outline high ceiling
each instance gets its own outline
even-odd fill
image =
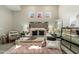
[[[20,11],[21,10],[21,6],[19,5],[6,5],[7,8],[13,11]]]

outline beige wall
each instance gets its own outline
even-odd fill
[[[14,16],[15,20],[14,19],[15,26],[14,24],[14,29],[18,30],[22,30],[23,29],[22,25],[27,24],[32,21],[35,21],[33,22],[38,21],[42,21],[40,22],[48,21],[50,25],[51,23],[53,27],[54,19],[55,21],[58,17],[58,6],[53,5],[55,6],[53,6],[22,6],[22,10],[18,12],[14,12]],[[44,19],[40,20],[36,18],[32,19],[29,19],[28,16],[28,12],[29,12],[32,11],[36,13],[37,12],[41,12],[39,11],[43,12],[50,11],[52,14],[52,18],[50,19]]]
[[[42,21],[40,22],[48,21],[49,22],[49,26],[50,24],[52,27],[55,22],[56,19],[57,21],[57,18],[63,19],[64,24],[63,22],[64,26],[68,26],[69,25],[70,17],[72,20],[76,19],[76,16],[79,15],[79,6],[77,5],[73,6],[75,5],[69,6],[71,5],[65,5],[55,6],[57,5],[49,6],[51,5],[47,6],[46,5],[44,6],[40,5],[42,6],[22,6],[22,7],[21,11],[11,11],[4,6],[0,6],[0,34],[3,33],[5,33],[9,31],[10,30],[14,30],[12,29],[22,31],[23,29],[23,25],[28,25],[29,22],[34,21],[34,22],[37,21]],[[39,11],[43,12],[50,11],[52,14],[52,18],[50,19],[44,19],[40,20],[36,18],[32,19],[29,19],[28,16],[28,12],[31,12],[29,11],[39,12]]]
[[[64,26],[69,26],[70,24],[70,19],[73,20],[77,20],[76,17],[78,14],[79,16],[79,5],[62,5],[60,6],[59,7],[59,18],[63,19],[63,22]],[[78,24],[78,26],[79,26],[79,25]]]
[[[10,10],[9,10],[4,6],[0,6],[0,35],[6,33],[10,30],[12,29],[12,14]]]
[[[41,21],[42,22],[47,21],[50,23],[48,24],[52,26],[49,27],[54,26],[52,25],[56,22],[54,21],[58,19],[58,18],[63,19],[64,24],[63,22],[64,26],[69,26],[70,20],[71,18],[72,20],[76,19],[76,16],[79,15],[79,6],[77,5],[73,6],[75,5],[69,6],[71,5],[62,5],[58,6],[54,5],[50,6],[51,5],[47,6],[46,5],[44,6],[40,5],[42,6],[22,6],[22,9],[19,11],[11,11],[4,6],[0,6],[0,34],[3,33],[5,33],[9,31],[10,30],[14,30],[12,29],[22,31],[23,29],[23,25],[28,25],[29,22],[34,21],[34,22],[37,21]],[[28,16],[28,12],[31,12],[29,11],[39,12],[39,11],[43,12],[50,11],[52,14],[52,18],[50,19],[44,19],[40,20],[36,18],[32,19],[29,19]]]

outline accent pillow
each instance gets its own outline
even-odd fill
[[[48,41],[46,45],[47,48],[56,48],[60,49],[60,41]]]
[[[45,47],[46,45],[46,41],[42,42],[42,47]]]

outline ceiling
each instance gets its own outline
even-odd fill
[[[21,6],[19,5],[6,5],[6,7],[12,11],[20,11],[21,10]]]

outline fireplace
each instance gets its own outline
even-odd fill
[[[32,31],[32,36],[34,36],[38,35],[38,31]]]
[[[48,22],[30,22],[29,27],[29,31],[31,36],[42,36],[46,35],[46,34],[48,30]]]
[[[32,36],[44,36],[45,34],[43,30],[35,30],[37,31],[32,31]]]
[[[39,33],[39,35],[45,35],[44,32],[45,31],[40,30]]]
[[[31,28],[30,31],[30,35],[35,36],[42,36],[46,35],[47,31],[46,29],[42,28]]]

